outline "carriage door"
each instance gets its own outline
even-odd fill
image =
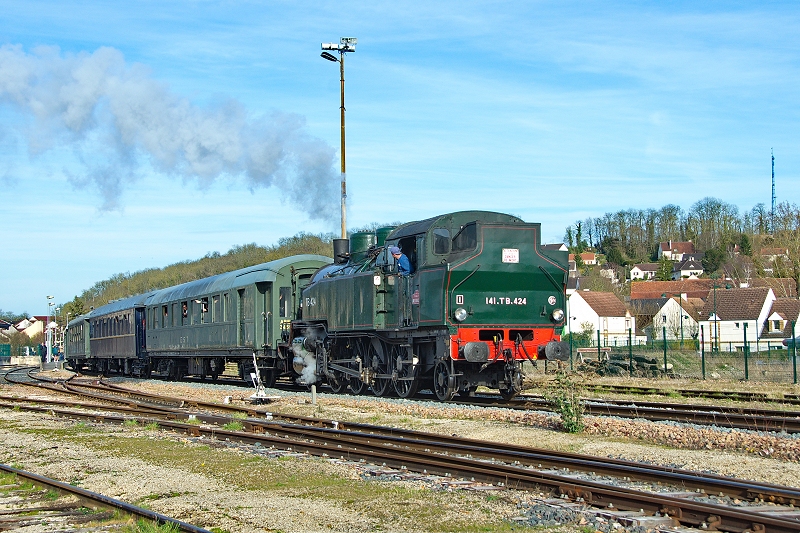
[[[137,357],[141,358],[146,356],[145,313],[145,308],[135,308],[134,312],[135,322],[135,351]]]
[[[238,332],[238,346],[254,346],[254,306],[255,302],[253,285],[238,290],[239,303],[238,310],[239,325]]]
[[[256,339],[257,345],[268,349],[274,339],[271,330],[273,322],[270,283],[264,282],[260,282],[256,284],[257,296],[256,318],[255,323],[259,325],[256,329],[257,335]]]

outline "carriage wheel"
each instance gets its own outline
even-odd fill
[[[433,379],[433,387],[436,397],[441,401],[450,401],[454,396],[456,391],[454,386],[450,384],[450,366],[448,361],[439,361],[435,364]]]

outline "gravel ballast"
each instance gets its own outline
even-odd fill
[[[471,524],[492,525],[510,531],[526,526],[518,518],[532,509],[548,518],[534,495],[509,491],[479,493],[462,490],[443,490],[418,482],[366,481],[356,467],[316,458],[254,456],[246,447],[203,442],[180,435],[137,427],[95,424],[74,433],[77,422],[22,411],[0,410],[0,458],[8,463],[140,505],[183,520],[229,532],[274,531],[292,532],[337,531],[461,531]],[[272,411],[346,421],[357,421],[566,451],[653,463],[800,488],[800,439],[783,435],[596,417],[586,417],[586,431],[574,435],[558,431],[558,418],[549,413],[467,408],[434,403],[322,394],[313,405],[309,393],[268,392],[282,397],[264,408]],[[208,384],[195,385],[148,382],[123,382],[128,386],[161,394],[221,402],[230,395],[234,404],[244,405],[252,390]],[[248,468],[260,473],[283,468],[289,463],[296,479],[287,486],[247,479]],[[311,487],[322,479],[338,479],[336,491],[352,491],[363,496],[352,501],[341,493],[326,496],[323,489]],[[412,519],[410,509],[434,506],[442,513],[433,517],[437,527]],[[166,465],[160,453],[147,452],[148,444],[156,450],[180,446],[179,458]],[[564,526],[542,521],[545,531],[578,531],[586,527],[578,521]],[[222,453],[237,465],[230,470],[212,468],[212,464],[223,465]],[[35,394],[31,388],[4,387],[4,393]],[[128,443],[145,443],[140,453]],[[309,479],[309,488],[303,488],[302,479]]]

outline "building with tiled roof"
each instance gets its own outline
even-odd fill
[[[698,336],[699,330],[698,322],[700,317],[696,305],[704,305],[703,301],[695,298],[690,299],[683,294],[660,298],[631,300],[631,311],[634,315],[639,328],[646,334],[649,339],[662,339],[666,336],[666,340],[683,340],[691,343]]]
[[[568,303],[567,332],[572,331],[578,332],[590,331],[593,339],[597,339],[597,332],[600,332],[601,345],[617,344],[627,344],[629,336],[629,329],[632,334],[636,332],[636,320],[627,309],[625,305],[615,294],[609,292],[577,291],[569,297]]]
[[[636,281],[631,283],[631,300],[660,298],[670,294],[686,294],[686,298],[698,298],[705,299],[715,283],[715,280],[709,279],[683,279],[674,281]],[[733,281],[716,280],[717,287],[733,286]]]
[[[630,271],[630,278],[632,281],[639,280],[646,280],[655,278],[659,268],[659,263],[641,263],[633,266]]]
[[[698,261],[688,259],[679,262],[673,266],[672,277],[673,280],[688,279],[695,279],[702,275],[704,271],[702,264]]]
[[[800,334],[800,300],[793,298],[777,298],[773,303],[760,334],[762,340],[779,342],[783,340]],[[793,323],[795,327],[794,334],[792,330]]]
[[[715,346],[721,351],[735,351],[743,349],[745,339],[751,350],[756,349],[756,340],[763,328],[776,297],[772,289],[765,287],[757,288],[742,288],[727,290],[717,289],[710,292],[700,315],[701,338],[705,348],[711,351]]]
[[[659,246],[660,256],[673,261],[679,261],[683,260],[685,254],[695,254],[695,249],[694,244],[690,241],[683,242],[671,241],[666,242],[661,242]]]
[[[585,252],[578,254],[582,262],[586,265],[593,265],[597,264],[597,255],[593,252]],[[568,259],[569,261],[573,261],[576,259],[575,254],[569,254]]]
[[[795,280],[791,278],[753,278],[744,283],[740,284],[740,286],[752,287],[767,287],[772,288],[777,298],[796,298],[798,294]]]

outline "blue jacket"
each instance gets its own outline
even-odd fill
[[[409,260],[405,254],[401,254],[399,258],[397,259],[398,273],[403,276],[406,276],[412,273],[411,266]]]

